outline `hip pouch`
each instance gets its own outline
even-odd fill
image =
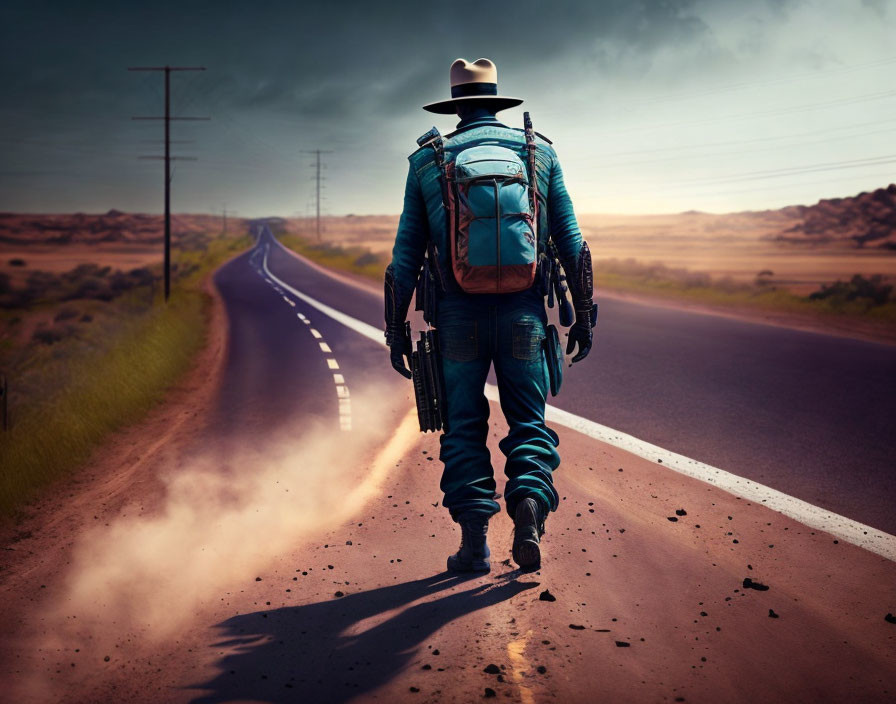
[[[454,160],[446,164],[446,173],[452,269],[457,283],[466,293],[513,293],[531,288],[536,276],[537,254],[534,203],[527,169],[519,155],[509,148],[490,144],[472,147],[461,151]]]

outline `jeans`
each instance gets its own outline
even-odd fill
[[[496,484],[487,446],[489,403],[483,392],[490,368],[494,364],[502,409],[509,427],[509,433],[498,445],[506,458],[505,471],[507,478],[504,501],[511,516],[520,500],[530,497],[536,499],[543,517],[557,508],[559,498],[552,481],[552,472],[559,466],[558,435],[545,425],[544,414],[549,386],[545,356],[542,347],[547,319],[542,296],[534,288],[520,293],[477,295],[458,293],[447,294],[439,301],[438,326],[445,385],[446,430],[442,436],[440,458],[445,465],[440,485],[444,495],[443,503],[455,520],[462,513],[474,512],[489,517],[500,510],[495,493]]]

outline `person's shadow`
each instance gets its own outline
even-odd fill
[[[491,606],[537,586],[537,582],[517,582],[510,574],[502,576],[500,583],[483,581],[468,589],[409,607],[382,619],[374,618],[430,595],[475,578],[445,572],[435,576],[306,605],[262,611],[236,616],[217,625],[226,637],[214,647],[236,649],[219,660],[220,674],[207,682],[191,685],[190,689],[211,690],[193,699],[194,704],[206,704],[239,700],[263,702],[342,702],[375,689],[403,670],[416,653],[417,646],[447,623],[466,614]],[[436,655],[427,659],[433,669],[448,665],[448,659]],[[357,626],[366,619],[373,619],[371,626]]]

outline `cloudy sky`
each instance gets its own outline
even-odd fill
[[[127,72],[127,66],[167,64],[208,67],[206,72],[172,74],[172,114],[212,117],[210,122],[173,122],[174,153],[199,159],[177,163],[173,179],[173,210],[198,212],[227,208],[246,216],[307,214],[314,200],[310,149],[325,149],[325,211],[331,214],[399,212],[408,155],[416,138],[434,124],[447,133],[457,120],[422,112],[420,105],[448,95],[447,68],[455,58],[489,57],[498,64],[501,93],[523,97],[537,129],[555,141],[578,212],[673,212],[694,209],[719,212],[777,207],[868,190],[896,180],[896,0],[618,0],[478,2],[233,2],[192,0],[141,2],[5,0],[0,11],[0,210],[26,212],[97,212],[113,208],[159,213],[162,205],[162,163],[136,157],[161,153],[162,123],[131,121],[133,116],[162,114],[162,74]],[[509,125],[521,124],[522,107],[500,113]]]

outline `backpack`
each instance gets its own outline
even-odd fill
[[[529,115],[525,113],[526,160],[513,148],[491,141],[464,148],[453,156],[446,156],[441,137],[435,128],[417,142],[429,143],[435,150],[447,220],[451,267],[456,281],[462,290],[471,294],[520,292],[529,288],[535,283],[538,260],[538,203],[535,164],[535,142]]]

